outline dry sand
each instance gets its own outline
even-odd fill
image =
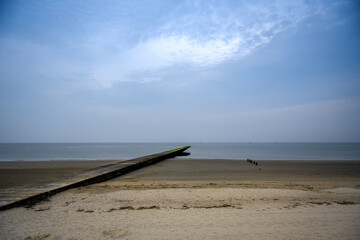
[[[0,212],[0,238],[5,239],[360,239],[360,161],[259,161],[258,167],[244,161],[177,159],[171,159],[106,182],[71,190],[54,196],[48,200],[27,208],[18,208]]]

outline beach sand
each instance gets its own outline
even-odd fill
[[[104,160],[106,161],[32,161],[0,162],[0,189],[12,187],[37,186],[37,185],[44,184],[51,182],[56,182],[85,170],[116,162],[114,161]]]
[[[2,239],[360,239],[360,161],[259,161],[257,166],[242,160],[218,160],[177,158],[167,160],[106,182],[74,189],[56,195],[47,200],[33,206],[12,209],[0,212],[0,235]],[[82,169],[94,167],[84,164],[72,172],[70,168],[66,174],[71,174]],[[0,163],[0,169],[5,170]],[[61,179],[61,173],[56,180]],[[17,186],[22,184],[20,179]],[[3,188],[10,187],[3,184]]]

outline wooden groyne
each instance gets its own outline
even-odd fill
[[[147,166],[151,165],[169,158],[188,154],[183,152],[191,146],[186,146],[179,148],[159,153],[145,156],[128,160],[113,164],[111,164],[101,167],[94,171],[83,179],[66,184],[63,186],[55,188],[18,200],[16,200],[10,203],[0,206],[0,211],[23,206],[32,205],[44,200],[49,197],[72,188],[75,188],[85,186],[92,184],[103,182]]]

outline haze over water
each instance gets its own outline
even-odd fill
[[[245,159],[250,158],[256,160],[360,160],[360,143],[193,143],[189,144],[183,143],[18,143],[14,144],[0,144],[0,161],[35,161],[58,160],[112,160],[129,159],[169,150],[190,144],[191,148],[186,151],[192,153],[189,157],[193,158],[232,159]]]

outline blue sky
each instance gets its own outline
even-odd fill
[[[52,1],[48,0],[30,1],[15,1],[0,2],[0,142],[247,142],[360,141],[360,32],[359,5],[357,1],[171,1]]]

